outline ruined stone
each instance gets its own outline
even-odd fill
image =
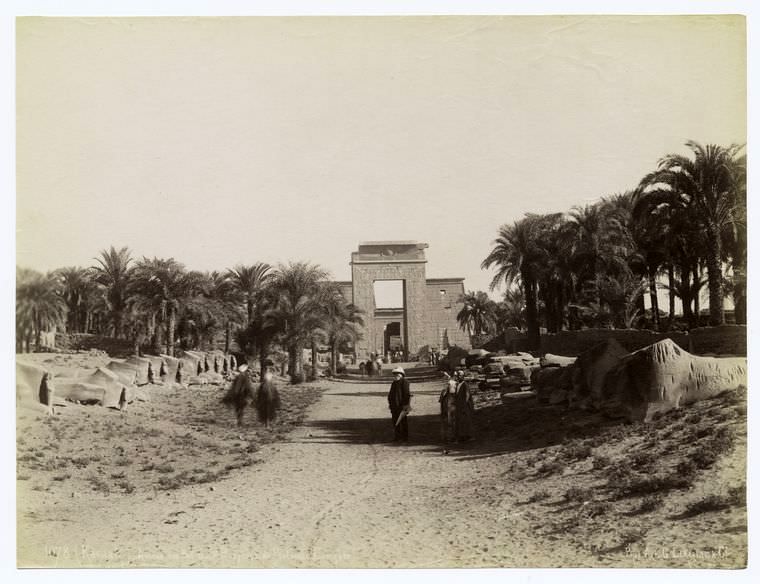
[[[119,361],[111,361],[105,367],[116,374],[124,385],[131,386],[137,384],[138,373],[135,366]]]
[[[51,413],[54,398],[51,390],[53,386],[52,375],[45,369],[34,365],[16,362],[16,400],[18,408],[29,409],[39,413]]]
[[[611,337],[580,354],[573,365],[571,403],[583,407],[597,407],[601,399],[607,373],[619,363],[621,359],[630,353],[617,341]]]
[[[146,358],[137,356],[131,356],[125,361],[125,365],[129,365],[134,367],[137,373],[136,380],[136,385],[144,385],[148,383],[152,372],[152,364],[150,360]]]
[[[745,358],[719,358],[695,356],[685,351],[668,338],[634,352],[623,358],[606,376],[601,403],[602,410],[611,415],[624,417],[632,421],[648,421],[655,412],[663,412],[697,401],[709,398],[725,391],[732,391],[747,385],[747,364]]]
[[[566,367],[573,364],[577,358],[557,355],[547,353],[540,359],[540,363],[542,367]]]
[[[540,403],[549,403],[551,394],[556,390],[563,390],[567,391],[571,385],[571,372],[569,368],[557,367],[546,367],[535,370],[531,377],[531,389],[535,391],[537,398]]]
[[[179,382],[178,378],[180,363],[180,359],[163,354],[159,355],[164,362],[163,373],[159,372],[160,379],[167,385],[172,385]]]

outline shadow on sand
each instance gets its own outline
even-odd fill
[[[558,445],[569,440],[591,438],[604,432],[611,426],[621,425],[619,421],[607,419],[600,414],[591,412],[569,411],[563,406],[540,405],[534,398],[509,401],[506,405],[498,402],[481,403],[475,414],[475,439],[464,443],[444,443],[441,438],[440,419],[438,415],[411,415],[409,419],[409,446],[426,448],[439,453],[444,449],[456,460],[473,460]],[[313,440],[305,437],[304,442],[370,444],[393,443],[393,427],[389,416],[385,418],[361,418],[308,421],[305,425],[319,432],[320,437]],[[385,392],[347,393],[331,394],[337,396],[386,396]]]

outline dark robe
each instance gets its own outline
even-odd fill
[[[473,421],[474,405],[472,395],[470,392],[467,382],[462,381],[457,384],[455,396],[456,412],[456,436],[458,440],[466,440],[473,437]]]
[[[271,381],[264,380],[260,385],[256,398],[256,407],[259,421],[267,425],[274,420],[280,407],[280,398],[275,384]]]
[[[404,376],[400,379],[392,382],[388,396],[389,409],[390,409],[394,426],[394,435],[396,441],[403,440],[408,440],[408,416],[406,416],[397,424],[398,419],[404,409],[409,407],[411,398],[409,381]]]
[[[251,379],[247,372],[242,372],[237,375],[222,400],[227,405],[234,407],[237,417],[238,425],[242,424],[242,420],[244,409],[255,399],[255,388]]]

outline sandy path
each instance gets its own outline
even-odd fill
[[[335,383],[310,410],[306,424],[291,434],[287,442],[266,446],[259,463],[213,485],[192,485],[178,490],[145,495],[104,496],[94,493],[18,494],[18,560],[20,566],[384,567],[525,566],[547,564],[515,504],[518,494],[505,491],[498,496],[478,497],[479,488],[502,489],[498,483],[479,480],[485,461],[474,458],[443,456],[437,441],[438,383],[413,384],[413,416],[410,422],[411,445],[397,446],[389,442],[393,435],[386,402],[387,385]]]

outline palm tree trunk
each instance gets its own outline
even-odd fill
[[[669,320],[672,324],[675,318],[675,299],[674,286],[675,282],[674,267],[671,263],[668,266],[669,303]]]
[[[707,233],[708,241],[708,251],[706,260],[708,273],[709,302],[710,314],[710,324],[714,326],[726,323],[723,304],[721,248],[720,234],[716,226],[712,225],[708,225]]]
[[[176,320],[174,308],[170,307],[168,310],[168,315],[166,331],[166,354],[173,357],[174,355],[174,336],[175,320]]]
[[[527,333],[529,350],[540,350],[540,335],[537,304],[536,285],[532,278],[530,278],[530,274],[523,274],[523,279],[525,291]]]
[[[639,315],[643,317],[645,314],[646,309],[645,308],[645,294],[642,287],[642,292],[637,295],[636,301],[636,305]],[[641,278],[641,282],[643,286],[643,278]]]
[[[692,299],[691,288],[691,270],[687,267],[682,267],[678,270],[680,271],[681,287],[681,299],[683,316],[686,321],[689,328],[692,328],[693,324]]]
[[[311,355],[312,363],[311,372],[309,377],[310,381],[314,381],[317,377],[317,349],[316,342],[312,339],[311,346]]]
[[[231,322],[227,319],[225,329],[225,347],[224,352],[229,353],[231,341]]]
[[[735,324],[746,324],[747,320],[746,305],[746,276],[743,275],[747,272],[743,268],[735,270],[734,276],[733,294],[734,304]]]
[[[337,374],[337,342],[333,341],[330,346],[331,351],[330,366],[330,372],[333,377]]]
[[[291,381],[295,380],[299,373],[299,364],[298,353],[300,350],[300,346],[296,345],[290,345],[288,352],[288,373],[291,377]]]
[[[649,286],[652,316],[652,321],[655,328],[659,330],[660,326],[659,313],[659,306],[656,285],[656,271],[651,265],[648,270]]]
[[[700,301],[701,289],[696,292],[693,299],[694,303],[694,313],[696,321],[695,326],[700,326],[700,314],[701,310]],[[701,271],[698,264],[696,264],[693,269],[694,277],[695,287],[696,289],[696,283],[701,280]]]
[[[268,347],[263,344],[259,347],[259,359],[260,375],[260,379],[263,379],[266,367],[265,363],[267,358],[268,352]]]

